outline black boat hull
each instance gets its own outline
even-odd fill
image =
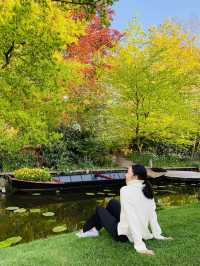
[[[110,170],[105,170],[97,171],[99,170],[87,171],[78,171],[65,174],[66,173],[60,173],[54,174],[53,178],[54,182],[39,182],[23,180],[18,180],[13,176],[9,174],[8,179],[9,186],[12,191],[56,191],[78,190],[90,187],[99,186],[121,186],[125,185],[125,173],[128,171],[124,169],[112,169]],[[200,184],[200,178],[200,173],[188,171],[185,171],[187,177],[183,179],[181,175],[176,176],[176,172],[177,173],[183,174],[183,171],[175,171],[170,174],[170,170],[169,172],[163,171],[159,176],[153,177],[149,176],[149,181],[153,184],[163,183],[164,184],[178,182],[176,183],[183,182]],[[197,175],[197,178],[192,178],[193,174]]]
[[[89,172],[83,171],[78,171],[66,174],[64,173],[58,173],[60,174],[53,177],[54,182],[39,182],[24,180],[19,180],[14,177],[10,175],[8,178],[8,182],[10,187],[12,191],[58,191],[56,190],[62,191],[75,189],[79,189],[83,187],[92,187],[100,185],[107,185],[105,186],[114,185],[125,185],[125,176],[126,170],[108,170],[99,172],[94,170]]]
[[[113,185],[125,185],[125,180],[106,180],[92,181],[88,182],[86,181],[81,182],[61,183],[50,183],[42,182],[40,183],[36,182],[22,181],[11,178],[9,182],[12,190],[17,191],[58,191],[56,190],[63,191],[75,189],[80,189],[80,187],[92,187],[100,185],[112,186]]]

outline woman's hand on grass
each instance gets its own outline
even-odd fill
[[[164,237],[163,241],[164,240],[174,240],[174,238],[172,237]]]
[[[174,238],[169,236],[169,237],[162,236],[164,237],[160,238],[160,240],[174,240]]]
[[[174,240],[174,238],[169,236],[170,237],[166,237],[161,235],[160,236],[155,238],[158,240]]]
[[[147,249],[148,250],[139,251],[140,254],[150,256],[156,255],[155,254],[153,250],[149,250]]]

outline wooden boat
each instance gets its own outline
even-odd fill
[[[11,189],[15,191],[55,191],[57,190],[62,191],[74,189],[79,189],[85,187],[89,187],[101,185],[111,186],[116,185],[120,186],[125,185],[125,175],[128,169],[106,169],[104,170],[76,171],[67,173],[52,173],[52,181],[48,182],[21,180],[16,179],[12,174],[8,174],[8,182]],[[161,168],[147,168],[148,177],[151,183],[155,184],[159,182],[165,183],[174,182],[185,182],[190,183],[195,182],[200,183],[200,173],[189,171],[168,170],[164,169],[161,172]]]
[[[8,183],[12,190],[23,191],[49,191],[60,190],[60,191],[77,188],[84,187],[100,185],[104,185],[123,184],[124,182],[124,178],[126,170],[119,169],[118,170],[84,171],[78,171],[67,173],[62,173],[52,174],[52,181],[48,182],[35,181],[21,180],[16,179],[13,175],[8,175]]]

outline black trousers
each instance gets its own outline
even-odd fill
[[[120,220],[120,212],[121,208],[119,200],[113,199],[111,200],[110,200],[105,208],[101,206],[97,206],[94,213],[86,222],[83,226],[83,232],[84,232],[88,231],[94,227],[99,231],[103,228],[105,228],[108,233],[109,233],[114,240],[124,242],[128,241],[128,239],[126,235],[118,235],[117,228],[118,224]]]

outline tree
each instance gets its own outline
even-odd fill
[[[109,27],[102,26],[99,16],[95,15],[91,20],[86,29],[86,32],[84,36],[80,37],[77,43],[73,44],[68,48],[66,52],[67,52],[66,58],[73,58],[85,64],[89,64],[89,67],[93,67],[95,63],[95,54],[100,51],[101,55],[101,56],[106,55],[108,49],[114,47],[119,41],[122,37],[122,34],[117,30],[113,29]],[[109,21],[113,20],[112,19],[113,13],[114,12],[110,11],[108,13]]]
[[[79,85],[75,84],[71,84],[71,86],[67,88],[65,93],[68,97],[68,100],[64,114],[66,116],[74,123],[75,121],[83,127],[89,127],[93,130],[96,128],[94,126],[97,122],[99,112],[104,101],[105,94],[98,84],[98,75],[99,69],[104,69],[108,66],[105,63],[101,64],[102,61],[98,59],[104,57],[106,58],[110,50],[120,41],[122,34],[117,30],[108,27],[102,26],[100,16],[95,15],[88,24],[85,31],[85,35],[81,36],[76,43],[74,43],[66,49],[65,57],[66,62],[79,62],[82,66],[82,80]],[[73,14],[74,19],[85,19],[84,14]],[[113,15],[113,11],[110,11],[108,16],[111,21]]]
[[[63,53],[66,47],[77,41],[78,37],[84,34],[86,22],[72,19],[71,12],[61,8],[59,4],[48,0],[45,6],[38,1],[6,0],[0,3],[0,85],[1,89],[0,106],[0,126],[1,142],[0,149],[2,154],[9,151],[18,150],[28,144],[34,146],[47,143],[53,138],[57,139],[59,135],[54,133],[53,129],[60,121],[59,115],[64,107],[63,96],[63,91],[69,84],[69,82],[78,83],[77,77],[81,67],[79,63],[64,62],[63,57]]]
[[[102,85],[107,91],[110,96],[107,102],[107,106],[100,130],[101,137],[112,143],[124,145],[136,145],[141,153],[145,139],[158,140],[170,143],[187,144],[191,143],[193,134],[197,131],[197,126],[192,109],[192,99],[189,95],[193,86],[199,86],[199,50],[195,36],[185,33],[181,26],[170,21],[166,21],[159,27],[151,27],[146,33],[137,23],[133,23],[127,31],[124,39],[121,45],[114,49],[110,59],[106,59],[112,67],[106,73],[102,73]]]

